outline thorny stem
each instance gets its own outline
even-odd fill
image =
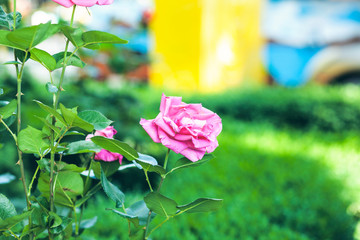
[[[28,51],[25,51],[25,55],[22,64],[20,71],[17,65],[15,65],[16,70],[17,82],[17,136],[18,136],[21,129],[21,98],[22,94],[21,87],[23,73],[25,62],[27,58],[28,54]],[[31,203],[29,199],[29,195],[27,190],[25,174],[24,167],[24,165],[22,157],[22,152],[19,147],[18,145],[18,141],[16,140],[17,149],[18,153],[18,159],[19,157],[18,164],[20,165],[21,179],[24,190],[27,206],[28,212],[31,208]],[[16,0],[13,1],[14,5],[13,18],[14,21],[13,26],[13,30],[16,30],[16,21],[17,17],[16,12]],[[32,225],[32,220],[30,215],[29,217],[29,229],[31,229]],[[29,238],[30,236],[30,240],[34,239],[33,238],[33,233],[30,233]],[[14,56],[16,62],[17,58],[14,49]]]
[[[66,66],[67,60],[66,62],[68,49],[69,43],[71,41],[67,40],[66,42],[65,49],[64,53],[63,66],[59,83],[58,87],[58,91],[56,94],[54,105],[55,110],[56,110],[59,102],[59,99],[61,91],[63,91],[62,87],[65,74]],[[74,26],[73,25],[75,13],[76,5],[74,5],[73,8],[70,24],[70,27]]]
[[[148,239],[148,238],[153,231],[159,227],[164,223],[169,220],[169,217],[159,225],[154,228],[148,235],[149,226],[151,218],[152,211],[150,210],[148,215],[147,222],[146,226],[145,226],[143,238],[144,240]],[[169,157],[170,151],[170,149],[168,149],[168,150],[165,157],[164,164],[164,169],[166,170],[167,165]],[[157,192],[160,192],[160,190],[162,186],[163,182],[165,178],[163,177],[162,176],[160,183],[158,187]]]
[[[24,68],[25,62],[28,55],[28,51],[26,51],[25,54],[20,71],[17,75],[17,135],[18,137],[21,130],[21,98],[22,94],[21,87],[22,79]],[[31,208],[31,203],[29,199],[29,195],[27,189],[25,174],[24,165],[22,157],[22,152],[19,147],[17,142],[18,159],[19,157],[18,164],[20,165],[21,179],[23,186],[27,205],[27,209],[30,210]],[[32,216],[29,216],[29,227],[30,229],[32,224],[31,217]],[[30,237],[30,239],[33,239],[33,236],[31,232]]]
[[[55,146],[55,134],[53,130],[51,132],[51,145],[50,166],[50,180],[49,184],[50,194],[49,199],[50,197],[50,211],[54,210],[54,198],[55,183],[54,178],[55,154],[56,148],[59,143],[61,139],[58,139],[58,141]],[[66,68],[66,63],[65,61],[67,54],[69,44],[69,40],[67,40],[65,47],[63,65],[61,76],[59,82],[58,88],[58,92],[56,94],[53,98],[53,105],[55,112],[57,109],[58,104],[59,100],[59,97],[62,90],[62,86],[64,78],[64,76]],[[70,23],[70,27],[72,27],[75,13],[76,5],[75,6],[74,4]],[[51,125],[55,126],[56,121],[54,116]],[[76,223],[76,230],[76,234],[78,234],[78,225]],[[76,210],[74,207],[74,214],[75,220],[76,218]]]
[[[146,170],[144,170],[144,175],[145,173],[146,180],[149,186],[151,192],[153,192],[153,189],[149,180],[148,174]]]

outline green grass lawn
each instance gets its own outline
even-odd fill
[[[153,235],[153,239],[275,239],[302,239],[354,239],[356,222],[350,211],[360,200],[360,183],[358,178],[360,141],[355,133],[326,133],[314,130],[305,132],[289,129],[279,129],[264,123],[245,123],[229,118],[223,118],[224,129],[219,138],[220,147],[213,153],[218,157],[208,163],[197,168],[185,169],[169,177],[163,186],[162,192],[180,203],[187,203],[199,197],[224,198],[223,208],[217,212],[206,214],[192,214],[180,216],[176,219],[172,219]],[[104,209],[113,203],[98,197],[89,207],[85,215],[91,217],[95,211],[99,216],[98,223],[95,228],[86,231],[86,235],[95,239],[121,239],[126,237],[127,225],[126,221]],[[139,193],[132,197],[139,199]]]
[[[183,215],[171,220],[153,234],[153,240],[213,240],[235,240],[341,240],[360,239],[360,229],[356,231],[360,205],[360,137],[360,87],[349,86],[337,88],[330,87],[302,88],[294,89],[272,88],[232,91],[228,93],[207,96],[199,95],[184,95],[184,102],[201,102],[210,109],[218,113],[223,119],[223,131],[218,138],[220,146],[214,153],[217,158],[199,167],[180,170],[167,178],[161,192],[181,204],[186,204],[200,197],[224,198],[223,206],[219,211],[205,214],[193,214]],[[159,144],[154,144],[138,123],[141,117],[148,119],[153,118],[157,115],[161,96],[161,91],[147,88],[130,89],[115,89],[93,81],[81,81],[75,86],[67,87],[62,99],[66,107],[74,107],[75,98],[80,111],[95,108],[114,121],[114,126],[118,131],[117,138],[133,145],[140,152],[155,156],[161,163],[166,149]],[[91,200],[82,219],[88,219],[98,215],[98,221],[94,227],[85,231],[81,239],[108,240],[127,239],[127,221],[104,208],[114,208],[115,204],[99,193],[95,199]],[[130,169],[111,178],[127,195],[126,206],[141,199],[147,190],[143,173],[137,169]],[[36,124],[35,116],[42,112],[32,100],[48,101],[45,95],[43,86],[35,86],[23,98],[28,105],[24,107],[24,126],[28,122]],[[1,172],[12,172],[15,156],[15,147],[5,141],[9,137],[5,134],[0,136],[3,147],[0,154],[10,156],[3,161]],[[13,185],[1,191],[10,196],[18,196],[19,190]],[[26,161],[28,171],[34,170],[34,162]],[[177,156],[172,155],[170,161],[171,166]],[[153,177],[152,180],[155,185],[159,179]],[[153,223],[159,223],[160,218]]]

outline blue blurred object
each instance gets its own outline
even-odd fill
[[[325,47],[293,47],[285,45],[273,43],[269,43],[266,47],[265,52],[265,65],[269,73],[277,83],[286,86],[296,86],[304,84],[307,80],[305,75],[304,70],[309,60],[316,54]]]
[[[142,54],[147,54],[148,52],[149,41],[148,30],[145,30],[145,29],[135,33],[128,38],[127,38],[129,41],[130,42],[124,45],[118,45],[118,47],[122,47],[130,49],[133,51],[138,52]]]
[[[332,45],[345,45],[360,38],[360,1],[289,1],[269,0],[265,7],[262,23],[263,34],[270,42],[265,48],[265,64],[269,73],[277,83],[287,86],[296,86],[307,83],[309,74],[304,73],[306,68],[312,69],[308,63],[318,52]]]

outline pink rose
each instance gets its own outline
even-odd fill
[[[160,143],[177,153],[181,154],[193,162],[200,160],[206,152],[210,153],[214,151],[218,144],[216,137],[220,134],[222,127],[221,118],[213,112],[205,108],[200,104],[189,104],[183,103],[181,97],[166,97],[163,93],[160,108],[160,112],[156,118],[152,120],[141,119],[140,123],[150,136],[154,142]]]
[[[114,153],[104,149],[103,148],[100,152],[96,153],[94,159],[96,160],[100,160],[108,162],[119,160],[120,165],[122,162],[123,157],[122,155],[118,153]],[[109,126],[104,129],[95,131],[95,134],[91,134],[87,135],[86,140],[90,141],[90,139],[94,136],[102,136],[108,138],[113,139],[113,137],[117,132],[114,128],[113,126]]]
[[[86,7],[90,7],[96,4],[99,5],[109,5],[113,3],[113,0],[52,0],[55,2],[63,6],[68,8],[74,5],[74,4],[80,6]]]

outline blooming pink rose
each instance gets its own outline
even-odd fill
[[[103,148],[100,152],[96,153],[94,159],[109,162],[117,160],[119,160],[120,165],[122,162],[123,157],[122,155],[118,153],[114,153],[104,149]],[[95,134],[91,134],[87,135],[86,140],[90,141],[90,139],[94,136],[102,136],[108,138],[113,139],[113,137],[117,132],[114,128],[113,126],[109,126],[104,129],[95,131]]]
[[[90,7],[96,4],[99,5],[109,5],[113,3],[113,0],[52,0],[55,2],[63,6],[68,8],[74,5],[74,4],[80,6],[86,7]]]
[[[210,153],[214,151],[218,144],[216,137],[220,134],[222,127],[221,118],[213,112],[205,108],[200,104],[187,104],[183,102],[181,97],[166,97],[163,93],[160,108],[160,112],[155,119],[149,120],[141,119],[140,123],[150,136],[154,142],[160,143],[177,153],[181,154],[193,162],[200,160],[206,152]]]

